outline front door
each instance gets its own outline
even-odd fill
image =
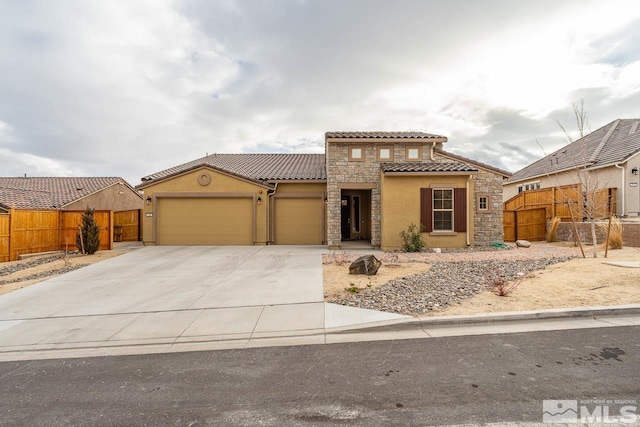
[[[349,240],[351,237],[351,202],[350,204],[351,196],[341,196],[341,236],[343,240]]]
[[[341,201],[341,236],[342,240],[370,240],[371,197],[370,191],[362,190],[342,190]]]

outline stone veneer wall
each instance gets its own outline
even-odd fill
[[[623,239],[623,246],[636,247],[640,247],[640,222],[633,221],[635,222],[623,222],[623,231],[622,235]],[[559,224],[557,231],[557,241],[575,241],[573,225],[571,222],[563,222]],[[588,222],[575,223],[582,243],[585,244],[592,244],[591,233],[591,224]],[[606,232],[599,227],[596,227],[596,237],[599,244],[606,242]]]
[[[383,145],[391,145],[391,143],[384,144],[331,142],[326,144],[325,150],[327,178],[327,230],[328,244],[331,249],[341,246],[341,191],[337,185],[341,183],[376,183],[376,188],[371,190],[371,244],[379,248],[381,243],[380,222],[380,177],[381,173],[380,164],[377,160],[377,147]],[[356,145],[365,147],[365,160],[361,162],[349,162],[349,153],[348,148]],[[396,147],[394,151],[394,158],[399,155],[400,148]],[[404,151],[401,157],[404,158]]]
[[[381,175],[380,164],[377,160],[377,147],[394,145],[394,163],[402,163],[406,161],[406,146],[422,146],[422,162],[450,162],[455,161],[434,152],[434,160],[430,160],[431,143],[422,143],[418,141],[396,141],[364,142],[327,142],[325,147],[327,180],[327,228],[328,244],[330,248],[338,248],[341,244],[341,190],[337,187],[341,183],[376,183],[376,188],[371,190],[371,244],[376,247],[381,246],[380,209],[380,187]],[[482,169],[474,174],[473,184],[474,192],[488,194],[491,201],[491,211],[481,214],[477,213],[477,197],[472,198],[474,217],[474,245],[489,245],[493,242],[503,242],[502,187],[503,177]],[[349,153],[348,148],[353,146],[363,146],[365,150],[365,159],[361,162],[349,162]],[[442,144],[438,143],[436,147],[441,148]]]
[[[494,242],[503,242],[504,237],[503,218],[503,204],[502,200],[503,182],[503,177],[483,169],[478,168],[479,170],[474,177],[474,193],[473,201],[474,223],[474,246],[487,246]],[[487,212],[480,213],[477,206],[478,200],[477,194],[489,195],[490,203],[490,210]]]

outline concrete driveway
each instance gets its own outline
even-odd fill
[[[323,247],[295,246],[232,247],[196,246],[192,247],[158,246],[142,248],[5,295],[0,298],[0,354],[56,350],[101,349],[136,345],[142,352],[157,352],[179,343],[218,342],[225,348],[251,345],[256,340],[269,337],[308,336],[308,343],[324,343],[324,328],[399,318],[405,316],[324,304],[323,299],[322,274],[322,254],[327,249]]]

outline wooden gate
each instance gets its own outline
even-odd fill
[[[140,229],[140,222],[141,210],[131,210],[114,212],[114,241],[139,241],[141,236]],[[115,231],[119,228],[119,232]]]
[[[503,211],[504,241],[513,242],[517,240],[540,241],[546,239],[546,208],[536,208],[538,209],[514,210]]]

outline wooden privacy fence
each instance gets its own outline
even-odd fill
[[[140,216],[142,211],[137,209],[138,210],[133,210],[114,212],[114,241],[137,241],[141,240]],[[116,230],[117,227],[120,230]]]
[[[4,262],[9,261],[9,214],[0,214],[0,262]]]
[[[504,241],[511,242],[518,240],[540,241],[546,239],[546,227],[547,219],[546,208],[534,208],[536,209],[516,210],[503,211]]]
[[[31,210],[21,210],[11,209],[8,215],[0,215],[0,261],[13,261],[18,259],[19,255],[26,254],[69,249],[76,250],[75,240],[81,221],[83,211]],[[113,248],[113,213],[109,211],[95,211],[94,216],[100,229],[100,250],[109,250]]]
[[[580,184],[524,191],[504,202],[504,211],[515,211],[542,208],[546,209],[547,220],[559,215],[564,222],[571,221],[571,211],[576,221],[582,221],[584,208],[591,207],[593,211],[593,218],[606,218],[616,213],[616,188],[610,188],[600,189],[590,193],[584,193]]]

